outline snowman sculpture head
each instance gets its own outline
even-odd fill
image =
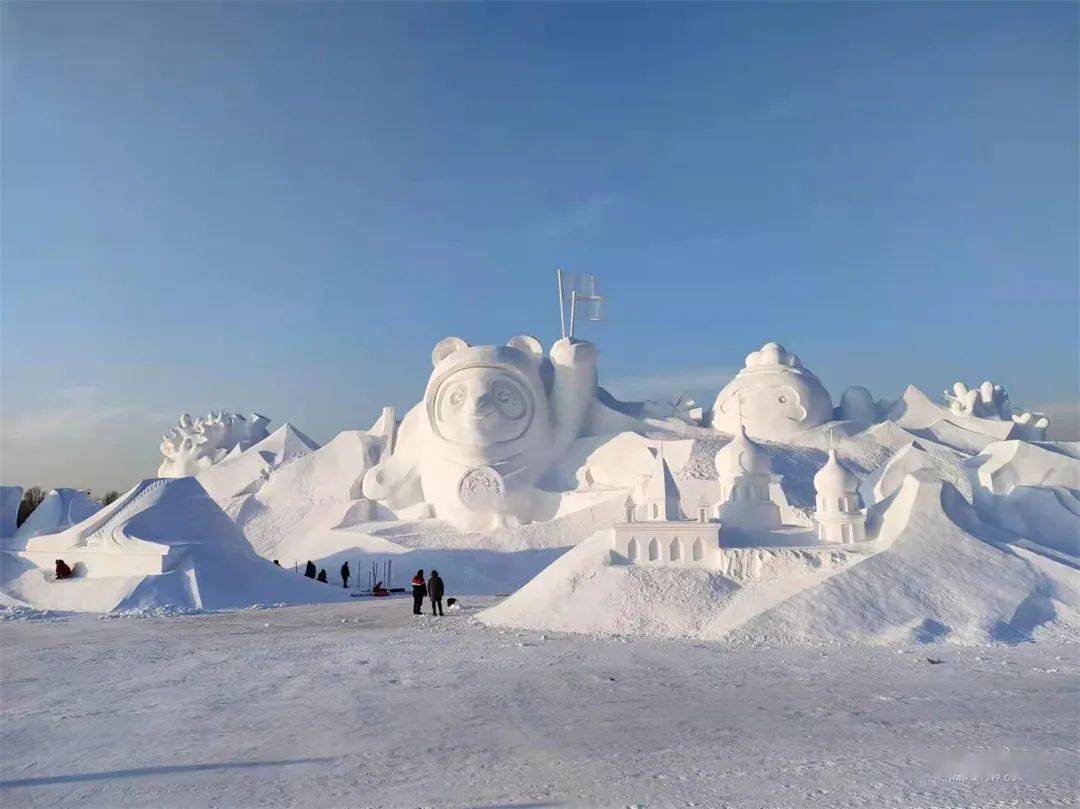
[[[747,356],[745,366],[728,385],[721,390],[713,404],[712,427],[733,434],[742,423],[749,435],[765,440],[784,440],[802,431],[828,422],[832,418],[833,408],[830,396],[818,378],[803,366],[797,355],[775,342],[771,342]]]

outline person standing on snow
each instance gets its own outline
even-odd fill
[[[340,572],[343,583],[343,587],[346,588],[348,587],[348,580],[350,576],[350,570],[347,560],[341,567]]]
[[[306,564],[304,576],[313,579],[317,578],[316,577],[316,567],[312,561],[308,560]]]
[[[433,617],[436,613],[437,607],[439,617],[443,615],[442,601],[444,592],[444,585],[443,581],[436,570],[433,570],[427,584],[428,595],[431,601]]]
[[[414,602],[413,613],[416,615],[420,615],[423,600],[428,591],[425,582],[423,569],[419,569],[416,573],[412,580],[413,598]]]

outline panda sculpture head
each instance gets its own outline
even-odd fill
[[[425,394],[425,407],[432,432],[440,440],[462,452],[491,456],[512,454],[526,447],[551,424],[546,391],[542,378],[544,358],[542,346],[534,337],[520,336],[511,339],[506,346],[470,346],[460,338],[450,337],[438,342],[432,353],[433,369]]]

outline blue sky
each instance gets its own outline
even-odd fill
[[[159,437],[182,411],[256,410],[326,441],[341,429],[367,427],[386,403],[405,409],[422,395],[434,342],[451,333],[480,344],[532,332],[548,343],[558,335],[553,269],[596,273],[609,302],[610,320],[582,327],[601,347],[601,381],[621,396],[656,395],[677,387],[709,399],[746,354],[772,338],[796,351],[837,397],[852,383],[893,398],[911,382],[936,395],[955,380],[1001,382],[1019,405],[1073,414],[1078,400],[1078,7],[1074,4],[480,4],[5,3],[2,7],[1,453],[3,482],[122,489],[155,470]]]

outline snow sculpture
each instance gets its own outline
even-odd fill
[[[393,453],[367,472],[362,486],[365,497],[385,501],[394,509],[426,503],[435,515],[465,529],[478,530],[530,521],[536,504],[534,483],[560,458],[580,435],[597,390],[596,372],[598,353],[593,343],[565,338],[555,342],[547,358],[538,339],[519,335],[503,346],[470,346],[460,338],[448,337],[438,343],[432,353],[433,369],[423,401],[408,413],[398,430]]]
[[[1020,536],[1074,557],[1080,555],[1080,460],[1068,454],[1016,440],[1009,440],[988,445],[981,454],[966,461],[964,471],[972,485],[974,506],[982,520],[999,525]]]
[[[859,478],[840,464],[834,449],[830,449],[827,462],[815,475],[813,481],[816,494],[816,517],[819,540],[828,543],[847,543],[865,541],[865,515],[859,510],[858,499]]]
[[[206,416],[193,418],[187,413],[181,415],[177,426],[164,436],[160,449],[165,458],[158,470],[158,477],[183,477],[196,474],[219,462],[237,447],[242,451],[268,437],[269,418],[253,413],[248,419],[236,413],[212,412]]]
[[[238,609],[261,603],[304,603],[349,600],[343,588],[325,587],[288,572],[257,556],[239,528],[192,476],[178,479],[151,479],[142,481],[114,502],[62,532],[31,538],[24,549],[13,551],[17,557],[47,573],[20,577],[11,589],[18,596],[62,610],[101,611],[170,607],[182,609]],[[52,581],[51,572],[58,557],[68,563],[81,581],[78,587]]]
[[[767,440],[784,440],[799,432],[828,422],[834,413],[830,395],[817,377],[803,366],[798,357],[777,343],[771,342],[747,356],[745,366],[717,396],[712,410],[712,427],[733,434],[741,421],[750,435]],[[740,400],[742,404],[742,414],[740,418]]]
[[[634,504],[632,516],[628,513],[627,522],[651,521],[658,522],[679,521],[682,517],[680,505],[680,495],[675,483],[664,452],[664,442],[661,441],[658,447],[650,448],[652,455],[652,467],[647,474],[641,475],[632,495],[628,499],[628,506]]]
[[[1012,407],[1009,396],[1002,386],[986,380],[977,389],[969,389],[964,382],[954,382],[951,391],[945,391],[944,396],[951,412],[956,415],[995,420],[1011,421],[1018,426],[1010,437],[1031,441],[1044,441],[1050,421],[1044,414],[1024,411]]]
[[[906,478],[917,470],[928,470],[935,473],[936,465],[930,452],[918,441],[913,440],[897,451],[886,463],[873,470],[858,486],[863,502],[868,506],[884,501],[900,490]]]
[[[665,442],[661,442],[652,452],[653,464],[649,474],[643,475],[632,493],[625,500],[626,522],[614,524],[612,531],[612,549],[632,564],[658,564],[684,566],[708,566],[713,554],[720,546],[721,524],[710,520],[707,499],[700,505],[697,520],[685,519],[680,504],[680,496],[665,456]]]
[[[978,389],[969,389],[964,382],[955,382],[951,391],[943,393],[952,413],[958,415],[1007,420],[1011,418],[1011,407],[1009,398],[1003,387],[986,380]]]
[[[91,498],[86,491],[69,488],[52,489],[15,532],[16,538],[23,542],[37,536],[57,533],[83,521],[101,509],[101,504]]]
[[[743,427],[740,423],[736,428],[735,437],[716,454],[715,463],[721,487],[721,501],[717,508],[717,516],[722,524],[740,527],[765,529],[776,528],[781,525],[781,517],[778,505],[770,499],[771,460],[762,447],[748,437]]]
[[[878,410],[870,392],[863,386],[853,386],[845,390],[842,394],[836,415],[839,420],[851,421],[861,426],[869,426],[879,421]]]

